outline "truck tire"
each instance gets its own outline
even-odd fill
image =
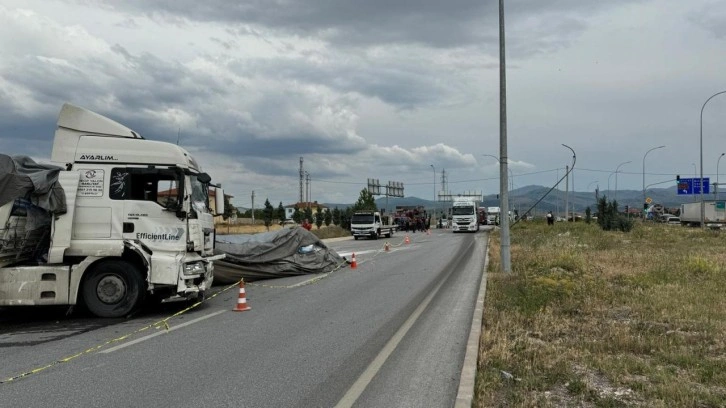
[[[392,237],[393,231],[390,229],[389,228],[387,235],[386,233],[386,237],[390,239]]]
[[[91,313],[100,317],[122,317],[134,311],[143,301],[145,292],[144,281],[138,268],[131,263],[119,259],[103,261],[93,266],[84,280],[81,291],[84,303]]]
[[[375,232],[372,237],[374,240],[378,240],[380,236],[380,230],[379,230]]]
[[[359,237],[358,236],[354,236],[354,240],[358,240]]]

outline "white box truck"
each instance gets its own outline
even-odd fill
[[[376,239],[383,235],[390,238],[397,229],[399,227],[388,220],[390,217],[383,218],[379,212],[375,211],[356,211],[351,218],[351,232],[355,240],[359,239],[361,237],[366,237]]]
[[[480,225],[478,218],[478,204],[476,200],[466,197],[455,197],[452,204],[451,215],[453,232],[466,231],[479,231]]]
[[[500,207],[493,206],[491,207],[487,207],[487,223],[490,225],[499,225]]]
[[[709,200],[704,202],[704,221],[707,226],[720,226],[726,223],[726,201],[720,200]],[[700,202],[687,203],[681,204],[680,214],[679,218],[682,225],[701,226],[701,203]]]
[[[185,149],[170,143],[147,140],[132,130],[108,118],[76,106],[65,104],[61,109],[54,138],[50,165],[40,164],[25,156],[0,155],[0,306],[71,305],[82,303],[95,315],[103,317],[121,317],[135,310],[147,296],[162,299],[201,298],[213,282],[213,261],[225,257],[214,253],[215,234],[213,216],[210,206],[211,179]],[[217,187],[215,213],[224,213],[224,192]]]

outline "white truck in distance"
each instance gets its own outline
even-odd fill
[[[393,224],[386,218],[382,218],[380,213],[376,211],[358,211],[353,214],[351,218],[351,232],[355,240],[361,237],[368,237],[373,239],[377,239],[383,235],[390,238],[399,226]]]
[[[501,211],[500,207],[487,207],[487,224],[492,225],[499,225],[499,216]]]
[[[451,227],[453,232],[466,231],[479,231],[480,225],[478,218],[478,204],[475,199],[464,197],[455,197],[453,201],[451,211],[452,225]]]
[[[707,226],[710,225],[719,226],[726,223],[726,201],[721,200],[719,201],[708,200],[710,201],[704,201],[704,221]],[[682,225],[701,226],[701,203],[699,202],[681,204],[680,216],[679,217]]]
[[[110,119],[76,106],[64,104],[59,115],[51,156],[52,165],[41,165],[24,156],[0,155],[0,306],[71,305],[82,303],[95,315],[103,317],[118,317],[130,314],[149,295],[161,300],[202,297],[211,286],[213,278],[213,261],[225,255],[214,255],[215,232],[212,212],[209,207],[211,179],[185,149],[170,143],[146,140],[137,133]],[[37,187],[38,167],[47,168],[46,192],[50,190],[50,200]],[[224,211],[223,190],[216,188],[216,214]]]

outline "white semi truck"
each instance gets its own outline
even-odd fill
[[[215,232],[210,200],[211,179],[185,149],[170,143],[147,140],[134,131],[108,118],[76,106],[64,104],[59,115],[51,156],[52,165],[42,165],[25,156],[0,155],[0,306],[61,305],[84,304],[93,314],[103,317],[120,317],[134,311],[145,298],[166,299],[201,298],[213,282],[213,261],[225,257],[214,254]],[[215,213],[224,213],[224,194],[221,188],[215,188]]]
[[[477,201],[472,198],[464,197],[455,197],[452,204],[451,214],[452,222],[452,232],[467,231],[479,231],[480,225],[478,218],[479,214]]]

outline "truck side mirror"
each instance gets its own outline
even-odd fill
[[[217,215],[221,215],[225,213],[224,193],[223,189],[221,187],[217,187],[215,193],[215,212]]]

